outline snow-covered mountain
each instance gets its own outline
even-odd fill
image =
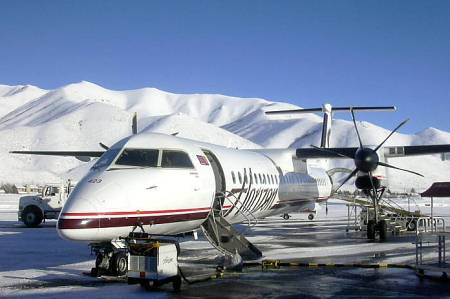
[[[295,147],[307,147],[311,144],[319,144],[321,129],[321,118],[316,115],[305,115],[291,119],[269,118],[264,114],[264,110],[298,108],[294,105],[254,98],[240,98],[210,94],[198,94],[182,95],[170,93],[151,88],[122,91],[113,91],[88,82],[80,82],[52,90],[46,90],[33,86],[14,86],[0,85],[0,156],[2,163],[0,174],[0,182],[27,183],[39,183],[53,181],[58,181],[60,177],[78,176],[86,170],[89,166],[73,158],[56,157],[23,156],[7,154],[11,150],[100,150],[98,143],[111,144],[131,133],[130,123],[134,112],[138,112],[140,131],[151,131],[171,134],[177,132],[180,136],[233,147],[246,148],[270,147],[274,148]],[[407,188],[413,183],[425,187],[435,180],[450,180],[450,162],[442,162],[438,156],[415,158],[402,158],[390,161],[392,164],[422,172],[426,175],[425,179],[417,178],[404,173],[393,171],[388,173],[392,182],[398,189]],[[397,145],[450,143],[450,134],[433,128],[429,128],[415,135],[394,134],[388,144]],[[357,146],[357,141],[352,123],[344,120],[334,120],[332,132],[332,142],[334,146]],[[367,122],[360,122],[360,129],[362,136],[371,136],[371,143],[380,143],[390,131]],[[341,161],[336,164],[352,167],[352,161]]]

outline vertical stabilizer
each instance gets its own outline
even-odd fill
[[[323,116],[322,131],[320,148],[329,148],[330,146],[330,139],[332,120],[332,106],[329,104],[325,104],[322,106]]]
[[[133,116],[132,123],[132,134],[137,134],[138,129],[137,126],[137,113],[135,112]]]

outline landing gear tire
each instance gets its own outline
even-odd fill
[[[375,238],[375,221],[373,220],[369,220],[367,224],[367,238],[370,240],[374,240]]]
[[[417,221],[415,220],[411,220],[407,223],[406,227],[408,231],[415,231],[417,227]]]
[[[38,207],[34,206],[30,206],[26,208],[25,208],[21,215],[23,223],[28,227],[35,227],[39,226],[42,222],[43,218],[42,212]]]
[[[382,242],[386,241],[387,237],[387,224],[386,220],[380,220],[378,224],[379,230],[380,241]]]
[[[118,253],[114,253],[111,259],[110,264],[110,270],[113,275],[118,276],[122,276],[126,274],[128,269],[128,262],[127,255],[123,252],[116,252]]]
[[[308,218],[311,222],[314,218],[314,214],[309,214],[308,217]]]
[[[282,216],[284,220],[289,220],[291,216],[289,214],[285,213],[286,214],[282,214],[284,215]]]

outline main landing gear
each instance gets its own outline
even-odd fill
[[[367,238],[370,240],[375,240],[376,238],[376,232],[378,232],[380,241],[384,242],[387,238],[387,224],[386,220],[382,220],[378,221],[378,223],[373,219],[368,221],[367,226]]]
[[[379,239],[382,242],[386,241],[387,237],[387,223],[385,219],[381,219],[379,211],[379,203],[385,191],[385,186],[377,189],[371,189],[363,190],[364,193],[371,199],[373,204],[374,212],[373,218],[367,221],[367,238],[370,240],[376,240],[376,234],[378,231]]]

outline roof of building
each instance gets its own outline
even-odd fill
[[[425,191],[420,194],[423,197],[450,197],[450,182],[436,182],[432,184],[432,186]]]

